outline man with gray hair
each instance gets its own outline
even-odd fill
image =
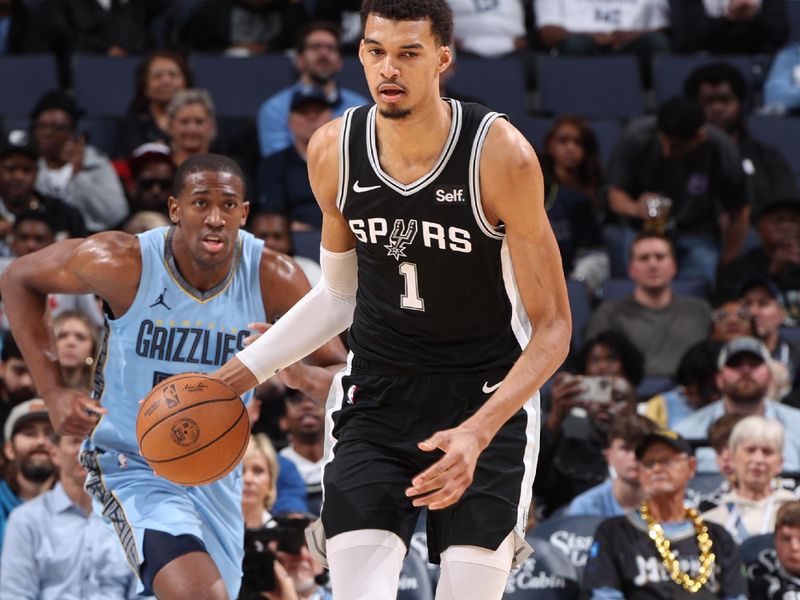
[[[759,415],[779,421],[787,431],[800,431],[800,410],[769,400],[766,395],[772,378],[768,365],[770,358],[769,353],[763,343],[753,337],[742,337],[733,340],[724,346],[719,356],[716,383],[723,397],[688,416],[676,425],[675,430],[689,440],[703,440],[707,438],[709,426],[722,415],[731,413],[749,415]],[[795,436],[786,436],[783,447],[783,467],[787,472],[800,470],[800,440]],[[712,448],[703,447],[697,450],[698,472],[718,472]]]
[[[797,499],[797,495],[792,491],[773,485],[782,468],[782,454],[784,446],[784,427],[777,420],[754,415],[743,419],[733,429],[729,442],[734,476],[732,489],[720,498],[718,506],[704,513],[703,517],[708,521],[717,523],[725,527],[736,542],[740,543],[752,536],[773,532],[777,511],[783,504]]]

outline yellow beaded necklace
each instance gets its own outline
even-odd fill
[[[670,542],[664,534],[663,528],[653,517],[650,511],[649,503],[645,500],[640,507],[641,515],[647,524],[649,536],[653,541],[667,571],[672,579],[690,593],[697,593],[708,580],[711,575],[716,556],[711,552],[712,542],[708,534],[708,529],[697,511],[692,508],[686,508],[686,516],[694,524],[700,554],[699,558],[700,564],[696,580],[680,570],[679,562],[670,546]]]

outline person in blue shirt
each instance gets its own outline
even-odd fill
[[[613,421],[608,433],[608,448],[602,452],[609,466],[610,476],[606,481],[576,496],[569,505],[565,513],[566,516],[588,515],[608,517],[620,515],[639,506],[644,497],[638,475],[638,463],[634,452],[637,445],[647,434],[655,431],[657,425],[642,415],[620,415]]]
[[[47,405],[40,399],[31,399],[19,404],[12,409],[4,425],[4,434],[6,441],[4,447],[4,456],[7,462],[4,477],[0,482],[0,550],[2,546],[4,533],[9,514],[24,502],[38,496],[52,487],[56,476],[56,470],[49,453],[52,448],[51,437],[53,430],[48,418]]]
[[[53,489],[22,505],[11,514],[5,533],[5,546],[0,563],[0,597],[18,600],[131,600],[136,596],[135,576],[127,565],[121,548],[113,533],[103,522],[102,517],[92,511],[92,499],[83,486],[87,474],[77,458],[83,439],[77,436],[60,436],[51,451],[51,456],[58,467],[59,481]]]
[[[293,137],[289,127],[289,116],[291,100],[294,93],[300,90],[308,92],[321,91],[327,98],[332,108],[333,118],[343,116],[345,109],[370,103],[366,98],[355,92],[338,85],[335,78],[342,66],[339,42],[339,29],[335,24],[319,21],[308,24],[298,36],[296,66],[301,76],[295,84],[275,94],[263,103],[258,111],[257,124],[262,158],[291,146]]]

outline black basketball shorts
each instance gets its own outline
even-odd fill
[[[345,532],[363,529],[379,529],[395,532],[408,546],[420,511],[404,493],[413,478],[441,457],[442,451],[422,452],[416,445],[437,431],[456,427],[479,409],[506,375],[507,369],[439,374],[381,374],[355,357],[346,369],[335,378],[328,401],[327,440],[330,449],[323,476],[324,498],[321,517],[326,539]],[[438,564],[440,554],[451,545],[471,545],[495,550],[513,529],[523,536],[539,448],[539,397],[537,393],[500,430],[479,457],[472,484],[457,503],[445,509],[427,512],[427,533],[430,561]]]

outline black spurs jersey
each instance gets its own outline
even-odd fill
[[[439,159],[427,174],[406,186],[384,172],[379,163],[375,124],[376,106],[350,109],[344,115],[340,141],[338,205],[357,240],[358,270],[358,297],[349,337],[349,345],[355,356],[396,372],[447,372],[508,366],[515,360],[530,337],[530,325],[517,292],[503,229],[490,226],[481,206],[479,169],[482,147],[491,123],[500,116],[480,105],[448,100],[453,114],[450,132]]]

